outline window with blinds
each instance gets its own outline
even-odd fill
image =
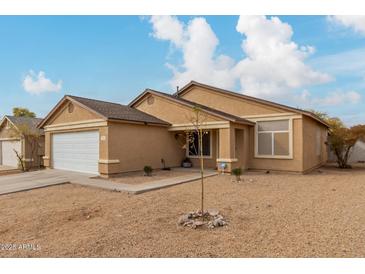
[[[258,156],[290,156],[290,144],[289,137],[290,139],[289,119],[284,120],[262,121],[257,121],[257,152],[256,150]]]

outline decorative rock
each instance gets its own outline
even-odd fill
[[[219,211],[215,209],[208,209],[207,211],[210,216],[217,216],[219,213]]]
[[[205,222],[201,221],[197,220],[199,221],[195,221],[194,224],[194,225],[199,226],[201,226],[205,224]]]
[[[223,226],[223,220],[221,219],[215,219],[213,222],[214,227]]]
[[[193,220],[190,220],[186,221],[184,224],[183,222],[183,226],[190,226],[194,224],[194,221]]]
[[[215,227],[212,221],[210,221],[207,226],[208,226],[209,230],[210,229],[216,228]]]
[[[184,227],[190,227],[194,229],[205,226],[206,227],[210,229],[217,227],[226,225],[227,224],[222,215],[220,215],[218,210],[214,209],[210,209],[208,210],[203,212],[199,211],[194,212],[190,212],[179,217],[178,224]]]
[[[178,224],[183,225],[183,224],[188,222],[190,220],[189,215],[190,214],[185,214],[181,216],[178,221]]]

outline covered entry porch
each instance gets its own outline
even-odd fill
[[[237,168],[248,169],[249,149],[249,128],[254,125],[243,124],[226,121],[224,122],[208,122],[202,125],[203,132],[202,148],[205,168],[209,168],[216,169],[221,172],[231,172],[232,169]],[[200,149],[198,140],[197,129],[191,125],[183,125],[179,126],[172,126],[168,129],[175,134],[175,138],[180,140],[185,151],[185,156],[190,159],[194,167],[200,167],[199,154]]]

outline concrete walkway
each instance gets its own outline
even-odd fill
[[[140,184],[129,184],[112,182],[112,181],[104,179],[97,179],[89,178],[86,180],[83,178],[75,178],[71,183],[100,188],[106,189],[114,191],[125,191],[132,194],[139,194],[150,191],[190,182],[200,179],[200,173],[186,171],[187,174],[182,176],[168,178]],[[209,171],[205,171],[204,178],[213,176],[217,175],[217,171],[210,170]]]
[[[0,194],[7,194],[22,191],[45,187],[55,185],[67,183],[69,182],[69,179],[61,173],[53,172],[48,172],[48,170],[42,170],[38,171],[29,172],[7,175],[0,176]]]
[[[106,179],[98,179],[90,178],[95,175],[82,173],[49,169],[50,170],[44,170],[11,175],[3,176],[0,177],[0,195],[39,188],[49,186],[68,183],[78,184],[80,185],[105,189],[115,191],[125,191],[129,193],[136,194],[168,187],[180,184],[194,181],[200,179],[200,174],[196,172],[187,172],[187,175],[169,178],[141,184],[134,185],[114,182]],[[205,177],[210,177],[218,174],[217,172],[210,170],[205,172]]]

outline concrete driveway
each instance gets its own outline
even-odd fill
[[[173,178],[164,179],[142,184],[134,185],[113,182],[105,179],[93,178],[96,175],[75,172],[49,169],[43,170],[10,175],[0,176],[0,195],[29,190],[55,185],[70,183],[78,184],[83,186],[100,188],[115,191],[125,191],[133,194],[137,194],[172,186],[197,180],[200,178],[200,174],[194,173],[190,173],[184,176]],[[217,175],[216,171],[206,171],[204,177],[208,177]]]
[[[88,179],[91,175],[65,171],[55,170],[42,170],[38,171],[28,172],[17,174],[0,176],[0,195],[39,188],[49,186],[67,183],[71,182],[75,178],[81,179],[83,178]]]

